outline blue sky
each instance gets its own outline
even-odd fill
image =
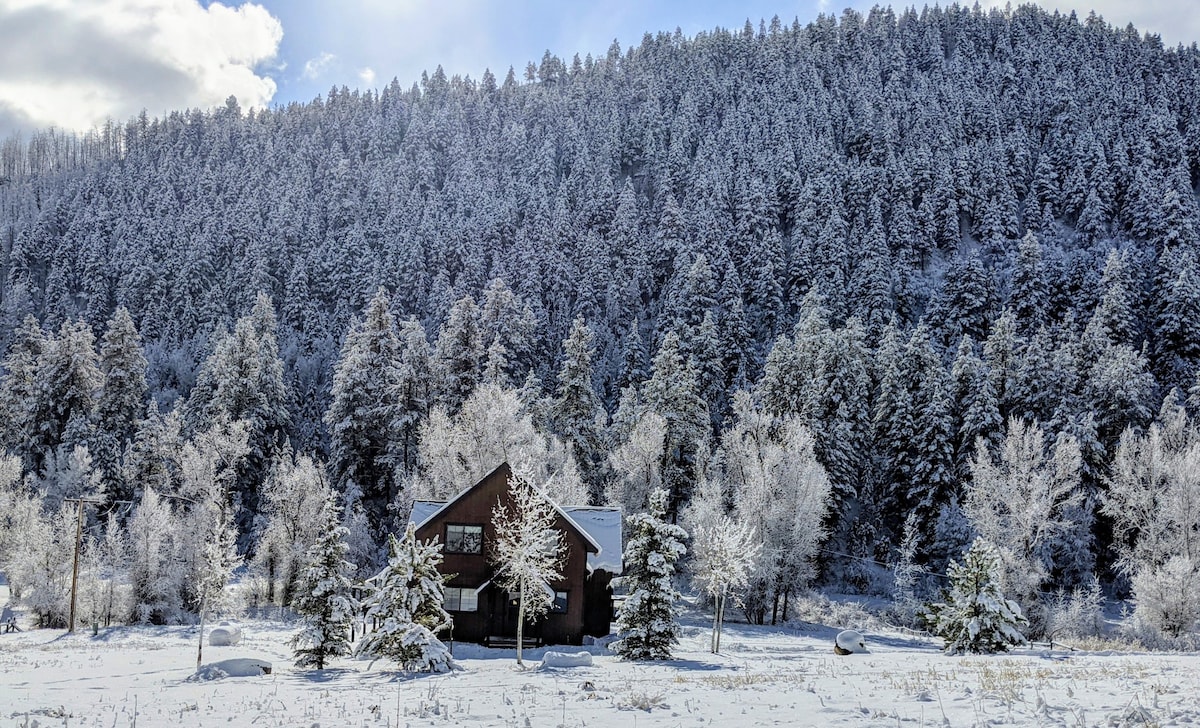
[[[588,3],[461,0],[11,0],[0,0],[0,138],[51,126],[84,132],[110,119],[122,122],[145,110],[154,117],[180,108],[211,108],[236,95],[243,108],[309,101],[335,87],[380,88],[396,77],[406,88],[440,64],[447,73],[480,77],[486,67],[501,77],[511,65],[521,74],[527,61],[539,61],[546,49],[568,61],[576,53],[602,55],[615,38],[624,49],[639,42],[645,32],[681,30],[689,35],[718,26],[732,28],[778,15],[786,22],[809,22],[822,12],[839,13],[848,6],[867,11],[872,0],[663,0],[600,0]],[[1042,6],[1085,14],[1093,8],[1112,23],[1160,33],[1168,44],[1200,42],[1200,1],[1186,0],[1036,0]],[[1006,0],[979,0],[984,7],[1002,7]]]
[[[331,3],[315,0],[259,0],[285,28],[279,54],[286,67],[270,72],[278,83],[277,102],[304,101],[327,92],[334,85],[383,87],[395,76],[405,88],[420,78],[421,72],[442,65],[448,75],[463,74],[478,79],[486,67],[501,78],[511,65],[520,76],[527,61],[539,61],[546,50],[569,61],[575,53],[603,55],[615,38],[625,48],[640,42],[644,33],[680,29],[687,35],[717,27],[741,27],[749,17],[755,24],[778,14],[782,20],[808,22],[822,12],[824,4],[810,0],[801,2],[746,0],[739,2],[710,2],[611,0],[587,3],[539,2],[498,3],[475,0],[417,1],[344,0],[333,11]],[[862,1],[851,4],[865,10],[874,3]]]

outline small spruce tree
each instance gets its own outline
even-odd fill
[[[368,617],[378,619],[381,623],[378,629],[364,636],[356,651],[357,656],[373,658],[386,657],[400,664],[404,670],[412,672],[444,672],[454,668],[455,664],[448,649],[437,637],[438,633],[450,626],[451,618],[443,606],[444,597],[443,578],[437,568],[442,559],[440,547],[435,541],[418,541],[415,536],[415,526],[410,523],[402,540],[389,535],[390,555],[388,565],[374,578],[375,590],[364,602]]]
[[[1017,604],[1005,598],[999,588],[1000,558],[994,546],[983,538],[977,538],[966,553],[962,564],[952,561],[947,570],[951,585],[944,603],[930,605],[927,618],[933,627],[933,631],[945,640],[944,651],[949,654],[1006,652],[1010,646],[1027,642],[1018,628],[1028,623]]]
[[[346,542],[347,528],[341,524],[340,510],[332,496],[325,501],[322,515],[323,527],[318,538],[306,555],[307,564],[299,580],[292,607],[304,618],[304,628],[292,638],[297,667],[323,669],[330,658],[344,656],[351,653],[349,632],[357,605],[351,591],[350,575],[355,567],[345,559],[349,548]]]
[[[672,649],[678,642],[680,628],[677,622],[676,605],[680,597],[672,582],[676,563],[685,553],[683,542],[688,536],[682,527],[665,522],[667,492],[658,488],[650,496],[648,512],[635,514],[626,519],[631,536],[624,551],[625,575],[616,580],[616,585],[627,588],[628,594],[617,615],[617,631],[621,638],[611,646],[613,650],[625,659],[640,660],[664,660],[670,658]]]

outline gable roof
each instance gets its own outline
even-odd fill
[[[600,568],[617,574],[622,572],[621,513],[619,508],[562,507],[542,493],[561,518],[584,540],[589,572]],[[451,506],[466,497],[482,484],[503,469],[511,477],[511,467],[506,461],[474,485],[445,502],[417,500],[413,503],[409,519],[419,529],[440,515]]]

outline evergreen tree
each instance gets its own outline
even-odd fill
[[[193,432],[202,431],[221,421],[241,421],[246,425],[248,452],[239,467],[234,488],[240,507],[234,515],[242,548],[247,550],[260,495],[259,488],[287,437],[290,425],[289,398],[283,375],[283,365],[279,355],[275,312],[268,296],[260,293],[250,314],[239,319],[232,334],[223,337],[201,366],[196,384],[183,410],[184,423]]]
[[[38,402],[41,396],[38,369],[39,363],[50,343],[33,316],[26,316],[20,326],[15,330],[7,357],[4,362],[4,376],[0,383],[0,413],[3,417],[0,427],[5,447],[22,458],[24,471],[29,472],[36,470],[35,452],[36,448]]]
[[[325,501],[322,511],[322,526],[306,557],[307,562],[299,578],[298,588],[292,606],[304,621],[304,627],[292,640],[297,667],[324,669],[329,659],[351,654],[350,631],[357,606],[351,591],[350,574],[354,567],[344,559],[349,548],[346,544],[347,529],[341,525],[339,508],[331,495]]]
[[[710,420],[706,403],[699,397],[697,373],[681,354],[679,339],[672,331],[665,336],[653,363],[651,378],[645,383],[644,394],[646,407],[666,419],[667,429],[662,475],[664,486],[668,492],[668,512],[674,519],[691,492],[695,456],[698,449],[708,439]]]
[[[394,423],[393,458],[396,466],[409,473],[416,465],[418,430],[433,405],[434,376],[431,354],[425,331],[419,322],[410,320],[398,323],[397,337],[400,347],[400,355],[397,369],[393,372],[394,380],[392,385],[396,419]]]
[[[987,654],[1004,651],[1013,645],[1024,644],[1026,640],[1019,630],[1027,622],[1017,604],[1005,598],[998,583],[1000,560],[993,546],[981,538],[977,538],[966,553],[962,564],[951,562],[947,570],[950,584],[944,603],[930,605],[928,618],[935,633],[945,639],[943,650],[949,654]]]
[[[139,418],[144,411],[147,391],[146,375],[147,361],[143,353],[141,339],[127,309],[120,306],[109,321],[100,347],[99,364],[104,381],[96,412],[98,436],[94,451],[108,497],[113,500],[132,500],[132,486],[125,480],[121,462],[123,454],[136,437]]]
[[[357,491],[371,527],[376,534],[384,532],[388,505],[395,500],[399,487],[395,477],[394,456],[395,428],[397,421],[395,398],[396,374],[401,365],[400,345],[386,295],[381,288],[368,304],[363,320],[348,333],[334,371],[330,405],[324,418],[330,437],[329,473],[332,484],[339,492]]]
[[[444,578],[437,568],[442,559],[440,545],[433,542],[424,542],[416,540],[414,524],[410,523],[403,538],[389,537],[389,558],[387,566],[373,579],[374,589],[364,601],[367,617],[380,621],[379,628],[365,636],[356,649],[356,654],[374,659],[385,657],[400,664],[403,670],[413,672],[444,672],[456,667],[448,649],[436,635],[450,626],[452,620],[444,608]]]
[[[592,360],[594,353],[593,334],[582,319],[576,318],[570,336],[563,342],[564,356],[558,379],[557,393],[550,410],[550,418],[554,431],[569,443],[588,489],[590,504],[599,504],[605,479],[603,430],[607,417],[602,404],[594,389]]]
[[[434,357],[435,369],[440,382],[441,402],[445,404],[452,414],[456,412],[480,380],[486,347],[479,321],[479,310],[474,300],[466,295],[454,304],[439,331]]]
[[[627,596],[618,611],[616,629],[619,639],[610,646],[612,650],[625,659],[642,660],[668,660],[679,639],[678,604],[680,597],[674,586],[675,565],[686,551],[683,543],[688,535],[682,528],[665,522],[667,494],[663,489],[652,491],[647,511],[627,516],[626,523],[629,535],[624,552],[624,573],[613,584],[627,591]]]

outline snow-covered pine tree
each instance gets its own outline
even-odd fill
[[[945,602],[929,605],[926,619],[931,623],[934,632],[945,640],[944,650],[949,654],[978,653],[993,653],[1008,650],[1010,646],[1027,642],[1019,628],[1028,623],[1017,604],[1005,598],[999,586],[1000,558],[993,546],[985,539],[977,538],[966,553],[962,564],[952,561],[947,570],[950,583]]]
[[[518,604],[516,657],[518,666],[523,666],[522,650],[525,621],[535,621],[548,611],[552,602],[552,592],[548,594],[544,584],[562,579],[562,571],[566,548],[562,532],[554,527],[557,513],[547,496],[538,490],[526,476],[514,473],[509,480],[508,503],[498,502],[491,513],[496,536],[489,556],[496,569],[495,582],[509,593],[517,595]]]
[[[610,648],[625,659],[640,660],[669,660],[673,648],[678,642],[680,630],[677,620],[677,605],[680,595],[673,585],[676,564],[686,551],[683,543],[688,534],[679,526],[665,522],[667,492],[659,487],[650,494],[647,512],[630,515],[626,520],[629,536],[624,553],[624,574],[614,581],[614,586],[626,589],[627,595],[618,612],[616,630],[620,638]]]
[[[138,420],[145,410],[147,361],[143,353],[141,339],[126,307],[119,307],[108,322],[100,347],[99,366],[104,378],[103,388],[96,408],[97,436],[91,449],[101,475],[105,492],[111,500],[131,500],[133,495],[131,485],[124,477],[121,466],[122,456],[127,446],[136,436]]]
[[[357,605],[351,591],[351,574],[354,566],[344,559],[348,549],[346,542],[347,530],[341,523],[340,510],[331,494],[324,502],[320,534],[306,554],[306,565],[299,577],[293,607],[303,618],[304,626],[291,640],[297,667],[323,669],[330,658],[345,656],[351,654],[350,631]]]
[[[367,617],[380,621],[379,628],[365,635],[356,649],[356,655],[373,659],[385,657],[399,663],[404,670],[412,672],[443,672],[456,668],[448,649],[436,635],[451,625],[451,617],[443,607],[444,593],[443,577],[437,568],[442,559],[441,546],[434,541],[417,541],[415,534],[415,524],[409,523],[403,538],[389,537],[390,556],[387,566],[373,578],[374,590],[363,602]]]
[[[604,479],[604,449],[603,432],[607,417],[593,383],[594,334],[581,317],[573,322],[570,335],[563,343],[563,362],[559,372],[556,396],[550,408],[551,424],[555,432],[571,444],[574,455],[588,488],[590,503],[600,503]]]
[[[330,479],[334,488],[345,493],[355,489],[361,494],[361,505],[376,535],[384,531],[388,515],[386,509],[398,492],[393,461],[396,423],[395,380],[401,360],[400,344],[386,294],[381,288],[368,304],[363,321],[354,325],[347,335],[333,372],[331,398],[324,420],[329,432],[329,465]]]

